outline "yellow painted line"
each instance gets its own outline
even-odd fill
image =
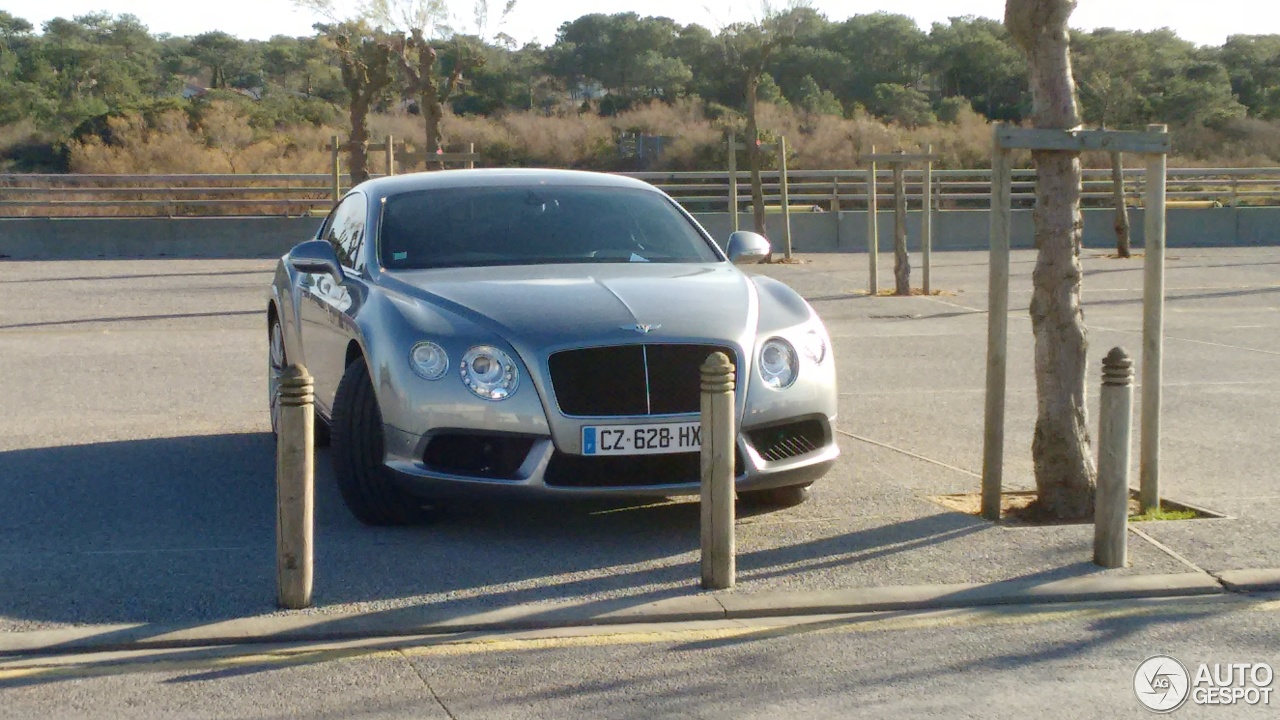
[[[259,666],[288,667],[332,662],[403,657],[459,657],[483,653],[513,652],[668,643],[693,643],[735,639],[760,640],[815,633],[838,634],[1012,625],[1028,625],[1075,620],[1096,620],[1157,615],[1174,608],[1183,613],[1190,611],[1206,615],[1219,611],[1280,612],[1280,600],[1256,601],[1217,597],[1211,598],[1146,603],[1132,607],[1109,604],[1087,607],[1058,606],[944,610],[918,614],[869,614],[790,619],[786,621],[730,621],[723,627],[658,630],[611,630],[606,627],[589,629],[589,634],[530,637],[500,636],[444,640],[372,639],[355,646],[281,649],[277,651],[184,659],[149,659],[181,652],[208,653],[209,649],[159,650],[133,658],[111,658],[100,662],[69,659],[62,665],[59,658],[31,658],[0,664],[0,682],[14,680],[53,680],[138,674],[204,672]]]

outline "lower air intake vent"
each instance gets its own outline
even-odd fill
[[[807,420],[798,422],[752,430],[747,433],[756,450],[765,461],[774,462],[799,456],[818,450],[826,444],[826,438],[822,423],[817,420]]]
[[[516,479],[516,474],[531,450],[534,440],[528,437],[460,432],[435,434],[429,441],[425,451],[423,460],[428,469],[455,475],[497,479]]]

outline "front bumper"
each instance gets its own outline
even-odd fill
[[[401,484],[415,494],[428,498],[489,494],[552,497],[626,497],[696,495],[700,492],[697,453],[635,456],[590,457],[559,451],[549,436],[519,436],[503,447],[517,447],[516,457],[500,458],[479,470],[446,471],[426,459],[440,460],[429,448],[435,434],[419,436],[386,425],[384,435],[388,466]],[[834,438],[834,417],[818,415],[742,430],[737,438],[736,485],[740,492],[810,484],[827,473],[840,454]],[[809,440],[801,444],[780,435],[802,426]]]

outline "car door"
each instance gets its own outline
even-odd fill
[[[330,416],[338,384],[344,371],[348,343],[354,335],[353,315],[357,297],[363,297],[364,244],[367,207],[366,195],[353,193],[347,196],[335,211],[322,232],[322,238],[332,245],[342,268],[342,277],[333,277],[328,274],[305,274],[301,279],[301,333],[305,362],[315,381],[315,400],[323,415]]]

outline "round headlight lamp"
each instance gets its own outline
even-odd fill
[[[801,341],[804,354],[816,364],[820,365],[826,357],[827,351],[827,341],[821,332],[816,329],[811,329],[805,333]]]
[[[518,367],[509,355],[497,348],[490,346],[475,346],[468,350],[462,359],[460,371],[463,383],[476,395],[482,399],[498,401],[505,399],[515,392],[519,383],[519,374]]]
[[[432,342],[420,342],[413,347],[410,353],[410,364],[415,373],[426,380],[436,380],[442,377],[447,372],[449,365],[448,355],[442,347]]]
[[[799,360],[797,353],[791,344],[782,338],[772,338],[765,342],[761,347],[758,364],[760,375],[766,386],[775,389],[783,389],[793,384],[798,374]]]

